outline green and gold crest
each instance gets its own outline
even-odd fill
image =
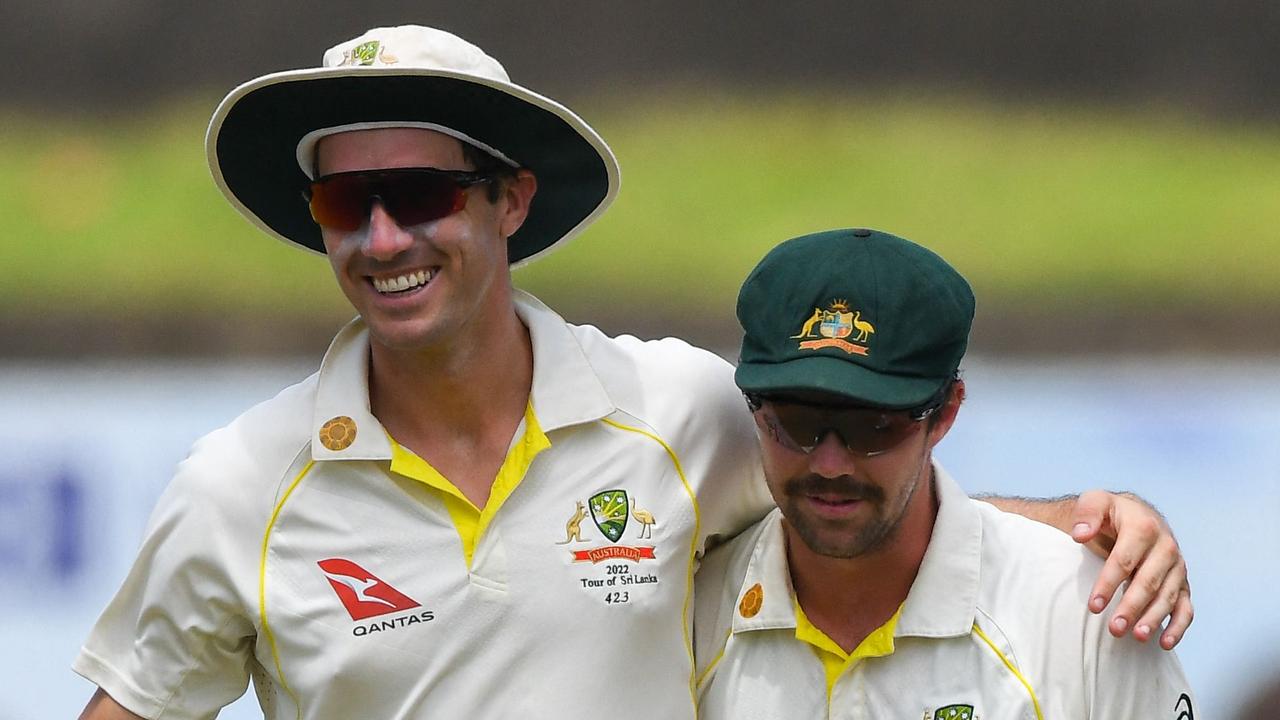
[[[601,491],[590,498],[589,503],[593,520],[602,533],[612,542],[617,543],[622,536],[627,524],[629,504],[626,491],[618,489]]]
[[[353,64],[366,66],[374,64],[377,57],[380,46],[380,42],[375,40],[363,43],[357,46],[353,50]]]
[[[933,715],[933,720],[973,720],[974,710],[972,705],[957,704],[938,708]]]

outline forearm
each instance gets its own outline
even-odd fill
[[[1003,511],[1020,515],[1054,527],[1066,533],[1070,533],[1074,507],[1078,499],[1078,495],[1065,495],[1053,498],[1034,498],[1015,496],[1003,496],[983,494],[972,496],[976,499],[987,502]]]

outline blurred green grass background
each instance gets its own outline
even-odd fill
[[[622,190],[612,209],[582,236],[551,257],[517,272],[517,283],[570,308],[599,308],[614,315],[656,308],[668,318],[704,311],[727,318],[738,283],[768,248],[787,237],[829,227],[870,226],[901,234],[937,250],[971,279],[983,306],[1055,312],[1081,304],[1149,307],[1167,304],[1224,308],[1275,305],[1280,298],[1280,132],[1275,126],[1214,123],[1151,109],[1126,111],[1045,105],[998,105],[965,100],[806,95],[757,97],[668,93],[574,103],[615,149],[623,169]],[[210,181],[203,154],[203,132],[212,103],[192,101],[124,118],[83,122],[13,113],[0,117],[0,209],[10,237],[0,245],[0,304],[14,310],[117,316],[345,316],[349,312],[328,276],[328,265],[260,234],[225,203]]]

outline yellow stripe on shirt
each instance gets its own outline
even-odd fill
[[[270,648],[277,673],[281,685],[294,704],[298,719],[301,720],[302,714],[301,704],[298,697],[289,685],[284,675],[276,640],[268,622],[266,604],[266,572],[268,549],[272,531],[281,512],[294,491],[314,466],[315,461],[311,460],[303,467],[274,508],[264,533],[260,557],[258,593],[260,622]]]
[[[686,578],[686,590],[682,612],[682,625],[685,643],[690,662],[689,688],[693,705],[697,707],[697,670],[693,652],[693,643],[689,633],[689,623],[688,614],[692,599],[694,570],[696,563],[696,555],[702,522],[696,495],[689,483],[678,456],[670,446],[656,434],[640,428],[630,426],[605,418],[603,423],[622,430],[639,434],[652,440],[662,447],[669,457],[691,503],[695,519],[688,559]]]
[[[1028,680],[1022,674],[1016,666],[975,623],[973,627],[973,632],[996,654],[1006,667],[1017,678],[1027,691],[1033,704],[1037,720],[1043,720],[1043,716],[1038,699]]]

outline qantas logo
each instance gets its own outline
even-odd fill
[[[330,558],[317,563],[353,620],[358,621],[390,613],[408,610],[419,607],[419,603],[405,595],[354,562],[339,558]]]

